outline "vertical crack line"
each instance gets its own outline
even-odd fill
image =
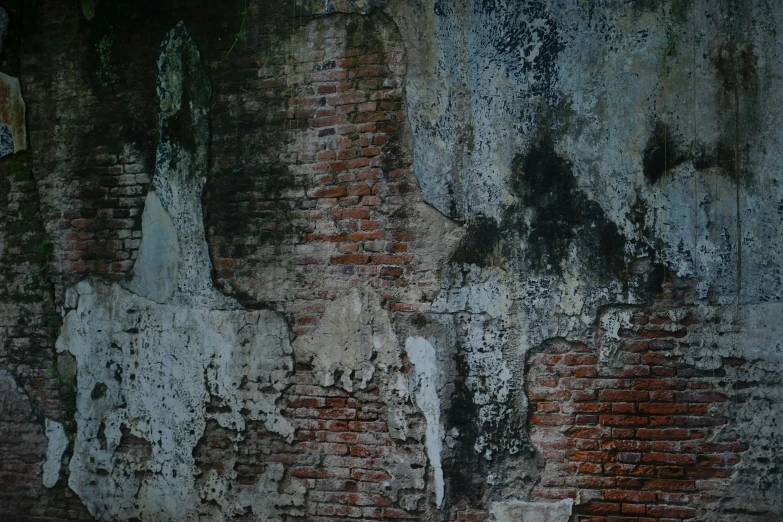
[[[697,14],[697,4],[694,4],[691,16],[692,50],[692,98],[693,102],[691,119],[692,129],[691,158],[695,158],[696,138],[696,117],[697,107],[696,84],[697,65],[696,58],[696,25],[695,21]],[[694,184],[694,190],[693,217],[694,221],[693,228],[693,258],[694,276],[698,278],[699,267],[698,262],[698,210],[699,206],[698,195],[698,188],[699,174],[695,167],[693,168]]]
[[[734,77],[734,118],[735,128],[734,139],[735,143],[734,154],[735,193],[736,203],[736,222],[737,244],[737,272],[736,295],[736,314],[739,316],[740,300],[742,285],[742,238],[741,217],[740,194],[739,150],[739,90],[737,74],[736,54],[733,50],[732,55],[732,66]]]

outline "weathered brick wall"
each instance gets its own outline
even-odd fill
[[[406,134],[403,88],[405,68],[404,46],[390,21],[382,17],[342,16],[311,21],[293,39],[291,55],[275,55],[255,60],[252,79],[219,94],[216,106],[215,169],[205,196],[209,241],[216,271],[215,284],[227,294],[236,296],[247,306],[272,306],[290,316],[296,335],[312,331],[327,302],[351,287],[369,285],[382,295],[385,308],[391,311],[426,311],[439,286],[433,274],[420,272],[409,242],[416,239],[412,204],[421,198],[411,167],[411,151],[403,144]]]
[[[22,157],[0,159],[0,225],[6,250],[0,259],[0,368],[8,368],[31,401],[29,412],[0,420],[0,516],[15,520],[88,520],[90,516],[65,485],[65,475],[53,490],[42,489],[40,477],[45,442],[42,417],[61,420],[72,433],[72,391],[53,349],[65,287],[90,275],[118,281],[129,275],[141,238],[140,216],[154,166],[155,128],[154,66],[161,34],[183,18],[201,46],[214,91],[210,172],[203,206],[216,287],[249,308],[269,308],[284,313],[295,336],[313,332],[329,303],[349,288],[372,286],[392,315],[428,311],[441,286],[436,267],[414,243],[421,238],[416,207],[422,197],[414,172],[404,92],[408,56],[397,28],[385,16],[334,15],[311,20],[280,13],[275,2],[252,6],[247,32],[229,55],[242,4],[196,9],[188,2],[175,2],[165,10],[119,5],[85,28],[79,12],[66,2],[36,2],[8,4],[13,27],[0,69],[20,75],[27,99],[31,151]],[[634,325],[622,330],[617,351],[603,352],[605,344],[550,340],[528,355],[525,381],[529,407],[529,436],[541,459],[540,479],[532,493],[539,500],[576,499],[574,522],[680,522],[697,516],[703,507],[729,495],[724,489],[748,449],[732,429],[743,390],[759,383],[736,378],[747,361],[726,358],[715,372],[696,369],[692,359],[705,321],[691,296],[672,288],[647,304],[630,307]],[[387,408],[374,381],[366,391],[348,393],[341,388],[318,386],[313,368],[300,362],[280,402],[297,431],[292,444],[252,421],[241,438],[211,421],[194,455],[203,474],[232,465],[241,484],[257,484],[273,464],[282,464],[286,483],[296,480],[306,488],[305,503],[281,506],[287,520],[433,519],[431,474],[421,487],[395,491],[387,465],[392,451],[403,452],[430,474],[422,441],[394,441],[386,424]],[[488,520],[487,507],[449,497],[444,516],[451,520]],[[144,441],[127,434],[117,452],[148,458],[152,448]],[[236,463],[228,448],[239,447]]]
[[[272,302],[290,317],[295,334],[311,332],[326,304],[344,288],[369,284],[381,292],[388,311],[426,310],[437,289],[433,274],[416,274],[408,243],[415,238],[410,203],[421,199],[410,169],[411,153],[402,143],[406,130],[403,106],[404,48],[391,23],[382,17],[335,17],[273,32],[264,24],[227,58],[228,39],[217,48],[204,48],[204,58],[214,69],[212,168],[205,204],[217,286],[252,307]],[[42,280],[54,282],[28,313],[33,323],[44,321],[43,301],[52,311],[68,286],[91,274],[117,281],[129,275],[141,238],[140,216],[154,165],[154,63],[161,30],[185,10],[174,9],[162,20],[151,14],[130,16],[141,37],[133,49],[115,40],[117,19],[99,19],[84,32],[73,6],[38,4],[11,12],[15,24],[46,29],[46,39],[31,31],[17,37],[30,43],[29,52],[18,59],[28,105],[31,152],[15,173],[6,158],[9,202],[28,212],[13,223],[45,216],[32,236],[7,244],[23,244],[28,251],[17,257],[4,256],[18,289],[4,300],[9,304],[22,302],[20,291],[30,296],[23,279],[45,269]],[[385,406],[373,392],[348,395],[338,388],[319,388],[307,367],[300,367],[296,377],[301,382],[289,391],[287,414],[298,427],[297,442],[290,445],[262,430],[242,445],[246,460],[236,466],[245,481],[252,481],[251,468],[262,474],[266,460],[283,462],[290,477],[301,478],[312,492],[301,516],[306,520],[318,516],[334,519],[361,514],[370,519],[421,517],[426,491],[409,491],[390,498],[382,459],[390,445]],[[63,478],[54,491],[40,486],[43,417],[67,421],[73,413],[59,392],[71,393],[57,370],[53,347],[57,326],[51,331],[32,325],[26,331],[10,330],[7,346],[18,345],[18,356],[35,362],[32,368],[18,368],[16,375],[40,404],[39,417],[23,430],[9,426],[5,456],[27,447],[24,468],[11,458],[5,460],[9,499],[30,498],[33,502],[7,502],[15,517],[33,516],[72,519],[88,516],[78,500],[71,499]],[[218,444],[207,433],[201,459],[222,466]],[[208,19],[199,17],[190,28],[207,34]],[[15,327],[26,321],[9,312],[2,319]],[[275,40],[290,37],[293,32],[294,51]],[[42,248],[38,265],[30,266],[28,258]],[[26,446],[21,440],[24,432],[38,434]],[[270,285],[271,292],[257,294],[254,285]],[[234,23],[236,16],[223,16],[223,29]],[[111,16],[121,17],[129,8],[120,6]],[[421,446],[413,450],[426,462]],[[105,64],[101,53],[114,53]],[[20,486],[29,482],[34,494]]]
[[[286,475],[301,482],[307,490],[305,505],[286,507],[288,521],[331,521],[351,519],[377,520],[422,519],[425,513],[426,489],[395,491],[390,487],[387,459],[395,443],[390,437],[386,418],[387,408],[376,388],[350,394],[339,388],[319,386],[309,367],[298,365],[294,383],[286,393],[284,414],[296,428],[295,442],[289,444],[278,435],[268,432],[262,423],[250,423],[244,438],[239,444],[239,456],[235,468],[239,475],[237,479],[240,484],[255,484],[273,462],[284,464]],[[211,422],[195,453],[199,465],[203,472],[223,469],[225,452],[233,445],[234,433]],[[417,454],[422,466],[426,461],[422,448],[413,443],[406,451]]]
[[[245,51],[241,59],[246,79],[222,87],[214,107],[214,167],[205,196],[207,231],[217,287],[249,307],[268,306],[285,313],[296,335],[312,333],[329,302],[351,288],[369,286],[379,291],[383,307],[390,312],[427,311],[439,287],[432,271],[418,270],[420,263],[409,246],[416,239],[414,202],[422,200],[411,168],[412,154],[404,142],[407,131],[403,95],[405,60],[403,45],[391,22],[383,17],[338,16],[311,21],[296,31],[291,48],[281,47],[260,56]],[[254,423],[240,446],[241,462],[236,465],[240,482],[253,485],[273,461],[283,463],[289,477],[303,480],[308,492],[305,506],[289,507],[290,520],[409,519],[424,517],[428,487],[397,493],[390,489],[387,458],[391,449],[402,450],[427,466],[422,443],[400,444],[391,439],[386,421],[387,407],[374,383],[368,391],[348,393],[338,387],[320,387],[308,365],[298,364],[294,384],[286,393],[286,415],[298,430],[292,445]],[[230,445],[230,434],[212,424],[197,451],[203,469],[223,466],[218,455]]]
[[[619,330],[621,345],[602,362],[595,348],[572,342],[554,340],[528,355],[527,395],[530,401],[530,438],[542,454],[544,465],[535,497],[550,499],[578,498],[575,520],[593,522],[678,522],[696,517],[705,504],[717,502],[747,446],[740,442],[730,423],[730,402],[723,392],[725,371],[700,371],[687,361],[691,343],[699,339],[698,309],[681,305],[670,282],[661,296],[647,306],[629,307],[632,327]],[[746,361],[727,361],[736,366]]]
[[[2,386],[0,404],[0,520],[83,520],[91,518],[74,494],[61,484],[55,489],[45,489],[41,481],[41,470],[47,444],[43,426],[43,417],[73,425],[74,390],[68,373],[59,367],[53,346],[61,320],[55,309],[53,288],[48,279],[52,247],[46,237],[40,217],[38,195],[28,162],[23,159],[6,159],[0,163],[0,241],[3,251],[0,257],[0,363]]]

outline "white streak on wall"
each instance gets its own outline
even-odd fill
[[[406,338],[406,349],[409,360],[414,366],[411,388],[416,403],[423,413],[427,422],[426,437],[427,454],[433,471],[435,485],[436,501],[439,508],[442,504],[444,495],[444,481],[441,456],[444,431],[441,421],[441,399],[439,392],[441,385],[441,373],[438,368],[435,348],[425,339],[419,336]]]

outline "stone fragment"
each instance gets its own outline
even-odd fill
[[[154,191],[150,191],[147,196],[142,217],[142,226],[143,234],[139,249],[138,258],[133,268],[133,278],[127,287],[135,293],[159,303],[165,302],[173,295],[177,278],[177,272],[179,256],[179,248],[175,229],[171,219],[161,204],[159,199]]]
[[[512,500],[493,503],[490,510],[490,514],[494,516],[494,520],[498,522],[566,522],[570,519],[573,503],[573,499],[565,499],[557,502],[529,502]]]

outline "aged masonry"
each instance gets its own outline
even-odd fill
[[[783,7],[770,0],[589,0],[351,0],[105,1],[5,0],[0,9],[0,519],[19,521],[277,521],[776,522],[783,519],[783,275],[783,165],[782,142]]]

